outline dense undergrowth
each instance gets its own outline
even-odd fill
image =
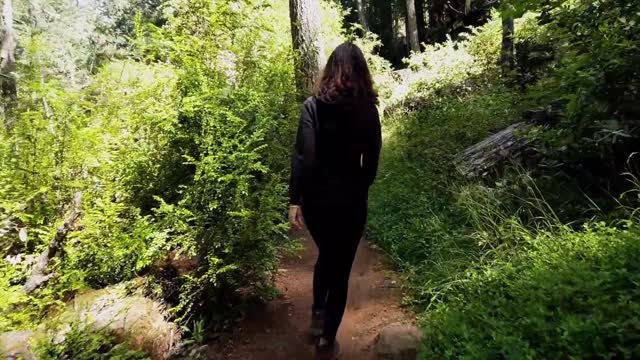
[[[415,70],[415,82],[407,93],[418,101],[408,102],[412,108],[397,107],[383,120],[386,134],[379,177],[371,191],[369,235],[396,263],[406,276],[410,294],[407,300],[420,310],[425,338],[420,358],[484,359],[633,358],[640,356],[638,265],[640,257],[638,216],[637,149],[637,111],[631,110],[629,101],[637,101],[637,73],[630,68],[639,55],[636,34],[629,29],[637,29],[637,5],[631,2],[601,1],[541,2],[527,5],[543,15],[530,14],[516,23],[516,49],[520,49],[518,65],[513,73],[501,73],[496,62],[499,45],[499,23],[489,23],[465,40],[429,48],[422,54],[413,56],[409,63]],[[557,109],[559,120],[535,126],[524,134],[538,155],[534,168],[507,165],[496,175],[478,179],[467,178],[457,171],[455,154],[512,123],[522,121],[521,111],[530,108]],[[600,31],[595,42],[588,39],[592,31]],[[628,11],[632,18],[618,19],[622,11]],[[612,100],[613,89],[624,96]]]
[[[16,2],[20,55],[17,66],[19,97],[4,109],[0,153],[0,331],[37,329],[41,323],[52,322],[76,294],[145,276],[146,294],[167,305],[171,318],[189,332],[227,328],[238,317],[240,304],[274,296],[273,280],[280,251],[293,245],[287,238],[286,210],[289,157],[299,106],[294,80],[290,25],[287,0],[270,1],[159,1],[155,6],[139,2],[101,2],[78,5],[55,1],[42,3],[34,10],[25,2]],[[54,276],[33,293],[22,290],[40,253],[47,247],[66,218],[76,193],[82,193],[82,216],[71,228],[46,270]],[[43,358],[75,357],[75,347],[98,351],[101,337],[107,345],[114,339],[79,332],[67,335],[67,343],[40,347]],[[347,36],[341,25],[342,10],[331,4],[323,5],[322,36],[327,53]],[[195,262],[194,268],[178,272],[172,261]],[[118,349],[105,351],[107,357],[125,356]],[[371,39],[361,42],[370,53],[374,44]]]

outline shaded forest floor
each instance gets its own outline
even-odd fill
[[[231,337],[224,344],[216,343],[210,344],[206,354],[208,359],[266,359],[270,360],[283,359],[312,359],[314,355],[313,346],[309,345],[304,335],[310,320],[310,309],[312,298],[312,279],[317,250],[308,234],[304,234],[303,251],[296,255],[283,259],[280,265],[277,281],[277,288],[283,293],[281,297],[264,306],[253,309],[235,329]],[[338,336],[342,349],[342,359],[358,360],[373,359],[372,344],[380,329],[392,323],[411,323],[412,316],[405,310],[400,307],[400,293],[399,284],[385,262],[384,256],[372,249],[364,239],[360,244],[351,275],[347,308]]]

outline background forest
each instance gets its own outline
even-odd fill
[[[511,359],[592,358],[640,358],[640,175],[639,170],[640,2],[629,0],[401,0],[134,0],[2,0],[0,206],[0,345],[28,336],[31,355],[38,359],[167,358],[232,327],[248,303],[267,301],[278,294],[273,284],[279,258],[298,247],[288,236],[286,193],[290,156],[301,100],[333,47],[348,39],[365,49],[381,98],[385,141],[378,181],[371,189],[367,237],[389,257],[405,280],[406,303],[415,309],[425,336],[420,358]],[[136,299],[135,307],[161,307],[170,320],[161,331],[172,334],[167,343],[148,343],[90,323],[101,316],[90,306],[97,301],[116,305],[121,298]]]

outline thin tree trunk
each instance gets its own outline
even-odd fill
[[[365,29],[363,30],[369,31],[368,19],[367,18],[366,0],[357,0],[358,14],[360,25]]]
[[[296,53],[296,81],[299,94],[303,97],[311,93],[314,84],[320,70],[322,52],[320,42],[320,9],[318,0],[290,0],[290,11],[293,46]]]
[[[2,13],[0,17],[0,26],[2,33],[2,37],[0,51],[0,84],[3,100],[4,98],[3,110],[6,128],[10,129],[12,125],[12,109],[17,98],[17,91],[16,80],[13,73],[15,70],[16,64],[15,59],[16,39],[13,27],[13,11],[12,0],[4,0],[2,3]]]
[[[512,16],[506,16],[502,15],[502,44],[500,64],[502,68],[504,74],[509,72],[514,69],[515,64],[514,43],[513,39],[514,31],[514,20]]]
[[[407,12],[407,38],[410,50],[414,52],[420,52],[420,47],[418,34],[418,30],[416,16],[415,0],[406,0]]]
[[[385,46],[390,48],[393,40],[394,28],[394,21],[392,3],[386,0],[381,6],[381,24],[382,22],[381,31],[381,35],[382,41]]]

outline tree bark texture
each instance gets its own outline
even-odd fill
[[[416,15],[415,0],[406,0],[407,14],[407,38],[410,50],[414,52],[420,52],[420,48]]]
[[[2,4],[2,14],[1,18],[2,36],[2,43],[0,51],[0,68],[4,74],[8,68],[10,71],[15,64],[15,52],[16,44],[15,33],[13,29],[13,13],[12,0],[4,0]]]
[[[529,128],[531,125],[520,121],[497,133],[466,149],[462,152],[456,155],[455,161],[457,170],[468,177],[482,177],[499,172],[499,168],[505,164],[513,161],[517,161],[518,157],[526,151],[528,147],[528,140],[519,134]]]
[[[514,35],[514,21],[513,17],[509,16],[502,16],[502,44],[500,64],[504,73],[506,73],[514,69],[515,64],[514,43],[513,37]]]
[[[360,24],[364,29],[364,30],[369,31],[370,28],[368,22],[366,4],[365,0],[357,0],[358,15]]]
[[[12,121],[11,118],[12,109],[17,98],[17,87],[14,73],[16,66],[15,55],[16,41],[15,33],[13,27],[13,8],[12,0],[4,0],[2,3],[2,12],[0,18],[1,44],[0,51],[0,85],[3,101],[2,107],[6,128],[10,130]]]
[[[293,46],[296,53],[296,81],[299,94],[304,97],[311,93],[316,79],[321,67],[321,55],[322,51],[320,43],[320,8],[318,0],[289,0]]]

